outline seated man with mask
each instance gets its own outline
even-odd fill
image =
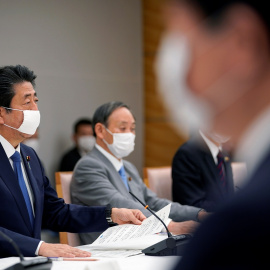
[[[56,191],[52,188],[37,154],[32,148],[20,143],[35,134],[40,122],[40,113],[37,106],[38,98],[34,89],[36,76],[33,71],[24,66],[18,65],[16,66],[6,66],[0,68],[0,211],[1,215],[0,222],[0,232],[10,238],[17,244],[23,255],[31,257],[37,255],[49,257],[90,257],[91,253],[63,244],[52,244],[41,241],[41,231],[42,225],[54,231],[85,232],[99,231],[107,229],[112,221],[121,224],[129,223],[140,224],[146,217],[138,210],[121,209],[113,208],[109,205],[88,207],[65,203],[63,199],[58,197]],[[0,257],[18,256],[17,251],[1,237],[0,242]]]
[[[96,139],[96,144],[93,150],[85,156],[76,164],[71,185],[71,194],[72,202],[76,204],[91,205],[110,204],[116,207],[127,207],[133,209],[139,209],[147,216],[152,215],[128,192],[130,191],[146,204],[154,211],[158,211],[165,206],[172,203],[170,217],[172,220],[168,225],[169,230],[173,233],[177,234],[184,233],[193,233],[199,223],[208,213],[199,208],[191,206],[185,206],[178,203],[174,203],[169,200],[156,197],[158,196],[145,186],[135,166],[122,158],[129,155],[134,150],[135,130],[135,119],[128,106],[121,102],[110,102],[100,106],[95,112],[93,118],[93,128]],[[98,235],[90,234],[80,234],[82,244],[88,244],[94,241]]]
[[[200,130],[198,132],[194,132],[193,136],[177,150],[172,163],[172,178],[173,182],[172,186],[173,196],[173,201],[183,204],[192,205],[197,207],[201,207],[208,211],[212,212],[234,194],[234,190],[231,163],[227,153],[223,147],[223,143],[227,142],[228,137],[222,136],[213,132],[208,132]]]
[[[91,119],[85,118],[79,118],[74,125],[72,138],[75,144],[75,146],[70,149],[65,153],[61,159],[59,169],[59,171],[73,171],[74,168],[79,159],[87,153],[93,149],[95,143],[95,139],[93,135],[92,123]]]

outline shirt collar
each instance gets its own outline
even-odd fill
[[[221,147],[216,146],[216,145],[203,134],[201,130],[199,132],[203,139],[207,145],[211,153],[216,164],[218,163],[217,156],[220,150],[222,150]]]
[[[96,142],[95,147],[112,163],[113,167],[116,169],[117,173],[123,165],[123,163],[122,158],[120,161],[112,155],[99,145]]]
[[[16,149],[14,149],[14,148],[1,134],[0,137],[0,143],[1,143],[6,154],[9,159],[15,152],[16,151],[18,151],[20,154],[20,144],[18,145]]]

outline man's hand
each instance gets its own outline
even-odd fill
[[[198,212],[198,216],[197,217],[199,222],[201,222],[210,215],[212,214],[209,212],[204,211],[206,210],[202,210]]]
[[[199,225],[199,223],[195,221],[191,221],[177,222],[171,221],[168,226],[169,231],[172,233],[176,235],[181,234],[187,234],[194,233],[197,228]]]
[[[119,208],[112,208],[112,213],[111,215],[112,221],[118,224],[130,224],[141,225],[142,221],[146,218],[140,210],[133,209]]]
[[[38,255],[40,256],[51,257],[65,257],[69,258],[80,257],[90,257],[92,253],[84,251],[77,248],[75,248],[65,244],[50,244],[43,242],[40,247]]]

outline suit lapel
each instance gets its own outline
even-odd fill
[[[218,183],[221,181],[218,181],[218,177],[219,177],[216,165],[214,162],[213,158],[211,154],[211,153],[209,154],[205,154],[205,158],[207,165],[207,166],[209,169],[212,176],[213,181],[216,183],[220,190],[221,186],[221,183]]]
[[[32,189],[34,202],[34,210],[35,214],[34,225],[34,231],[36,231],[37,227],[36,229],[37,224],[36,220],[42,220],[40,208],[41,210],[42,208],[40,204],[41,204],[41,200],[38,199],[40,194],[38,189],[37,182],[33,174],[33,172],[31,168],[31,164],[33,167],[33,160],[31,160],[30,152],[29,154],[28,150],[24,147],[21,147],[21,154],[24,165],[28,179]],[[30,160],[27,160],[27,156],[29,156],[30,158]]]
[[[112,164],[98,149],[94,147],[94,148],[91,152],[103,162],[108,168],[110,172],[113,176],[111,180],[115,182],[115,186],[120,190],[122,194],[127,194],[129,195],[128,191],[120,175],[116,170],[114,166]],[[128,173],[126,171],[126,176],[129,177]]]
[[[126,168],[125,163],[125,161],[123,161],[124,166],[126,174],[127,180],[128,185],[130,190],[131,190],[131,184],[132,178],[130,173],[129,172],[128,168]]]
[[[218,191],[219,191],[222,196],[224,195],[224,189],[222,186],[221,181],[219,181],[219,176],[217,168],[217,166],[214,161],[212,154],[210,151],[210,150],[204,140],[201,137],[201,142],[203,145],[203,151],[205,156],[204,158],[206,162],[207,166],[208,169],[209,167],[209,171],[212,176],[213,182],[216,186]]]
[[[0,142],[0,175],[2,180],[5,184],[9,190],[15,200],[20,213],[30,233],[32,233],[30,220],[29,217],[25,201],[22,193],[16,176],[3,148]]]

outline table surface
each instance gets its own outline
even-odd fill
[[[172,270],[176,264],[180,259],[180,257],[174,256],[147,256],[143,254],[125,258],[102,258],[98,261],[93,261],[89,262],[85,261],[54,261],[53,263],[52,270],[105,270],[138,270],[147,270],[151,269],[160,270]],[[15,257],[0,259],[0,270],[2,270],[18,262],[19,262],[19,258]]]

